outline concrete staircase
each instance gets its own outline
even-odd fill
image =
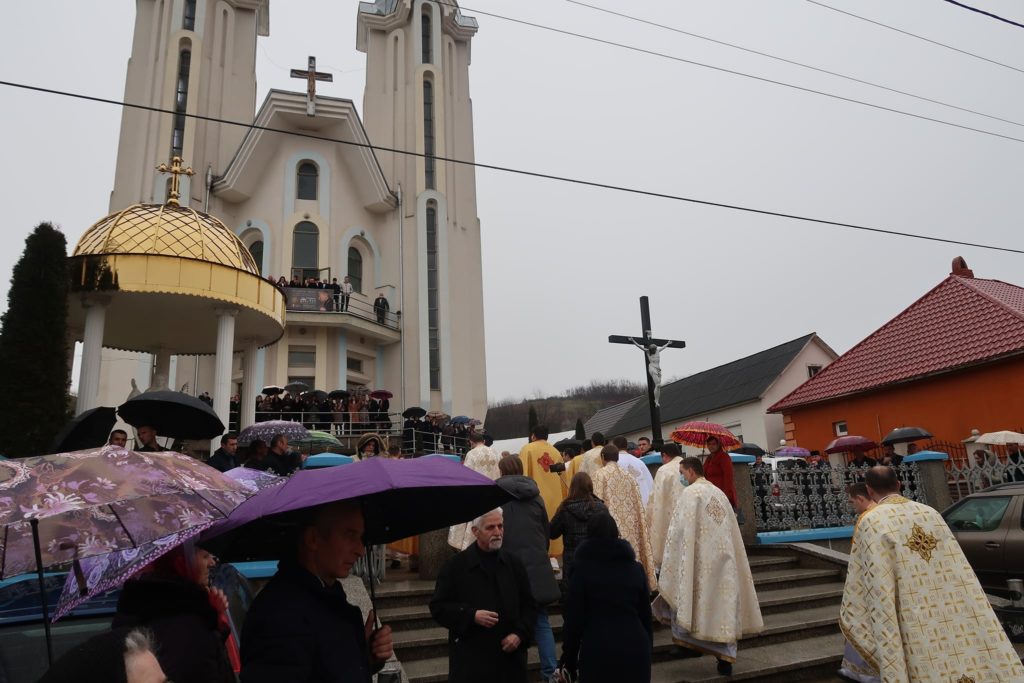
[[[764,633],[740,641],[738,659],[731,679],[717,675],[713,657],[682,659],[672,656],[673,645],[669,628],[655,625],[652,679],[653,683],[685,683],[736,680],[777,681],[835,681],[844,646],[837,622],[844,581],[842,566],[792,548],[768,546],[749,549],[749,557],[765,625]],[[433,591],[433,582],[420,580],[413,575],[392,572],[376,592],[380,618],[394,629],[395,649],[411,683],[433,683],[447,680],[447,632],[432,620],[427,606]],[[560,640],[562,618],[557,605],[548,609],[556,640]],[[536,648],[531,648],[529,665],[538,680]]]

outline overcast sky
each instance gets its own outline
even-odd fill
[[[478,161],[719,202],[1022,249],[1019,203],[1024,144],[477,15],[481,28],[473,43],[471,81]],[[488,390],[491,398],[556,393],[596,378],[644,379],[639,351],[606,343],[608,333],[639,334],[638,296],[650,296],[655,335],[687,340],[688,349],[663,354],[665,377],[688,375],[815,331],[842,353],[947,276],[952,258],[962,254],[978,276],[1024,284],[1024,256],[861,232],[480,170],[478,211],[482,224]],[[1024,74],[944,49],[798,0],[756,0],[619,2],[590,0],[598,5],[1024,124]],[[0,87],[5,224],[0,236],[0,272],[10,272],[32,227],[45,220],[61,225],[72,247],[87,227],[108,212],[121,111],[115,107]],[[51,0],[11,5],[0,25],[0,79],[120,99],[131,42],[135,2]],[[560,0],[470,0],[464,7],[523,19],[1024,139],[1024,126],[1001,123],[610,16]],[[271,35],[258,43],[259,89],[304,87],[287,74],[313,54],[336,79],[317,88],[323,94],[354,99],[361,109],[365,56],[355,50],[355,0],[271,0]],[[937,0],[822,0],[841,8],[1024,69],[1024,31]],[[1021,22],[1024,11],[1012,0],[976,0],[974,4]],[[7,276],[0,281],[0,306],[6,307]]]

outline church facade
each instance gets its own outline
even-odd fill
[[[340,312],[330,290],[286,289],[287,308],[285,333],[277,343],[260,350],[251,366],[236,356],[230,392],[300,381],[323,390],[361,386],[392,390],[394,408],[413,406],[484,418],[486,409],[480,233],[473,166],[441,162],[437,157],[474,160],[472,113],[469,91],[470,46],[478,25],[452,5],[425,0],[379,0],[358,5],[357,48],[366,54],[366,81],[362,118],[352,101],[315,94],[317,74],[312,57],[305,92],[270,91],[257,108],[255,57],[258,38],[270,35],[269,0],[138,0],[134,37],[124,99],[175,114],[125,108],[123,112],[111,212],[136,203],[162,202],[169,182],[155,167],[179,155],[196,173],[181,180],[181,204],[214,215],[231,228],[251,252],[264,277],[350,281],[354,291],[346,309]],[[124,400],[133,378],[142,389],[149,385],[162,350],[154,348],[149,355],[104,350],[98,404],[116,405]],[[215,392],[213,357],[179,356],[170,358],[167,383],[191,393]],[[389,308],[382,317],[373,307],[382,294]],[[180,114],[239,122],[234,125]],[[236,352],[246,347],[246,339],[236,339]],[[255,368],[253,377],[243,376],[244,367]]]

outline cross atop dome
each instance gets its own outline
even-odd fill
[[[163,163],[156,167],[159,172],[171,174],[171,182],[166,204],[175,206],[179,206],[180,192],[180,175],[193,176],[195,171],[190,167],[182,168],[183,162],[179,156],[174,156],[171,161],[171,166]]]

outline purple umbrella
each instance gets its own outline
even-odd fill
[[[211,526],[214,522],[213,518],[201,524],[160,538],[135,548],[131,548],[82,559],[75,571],[69,572],[52,619],[53,623],[83,603],[95,596],[117,588],[149,564]],[[283,483],[285,479],[266,472],[238,467],[223,473],[228,477],[236,481],[253,494],[263,489]]]
[[[811,457],[811,452],[807,449],[796,446],[786,446],[775,451],[774,456],[777,457]]]

